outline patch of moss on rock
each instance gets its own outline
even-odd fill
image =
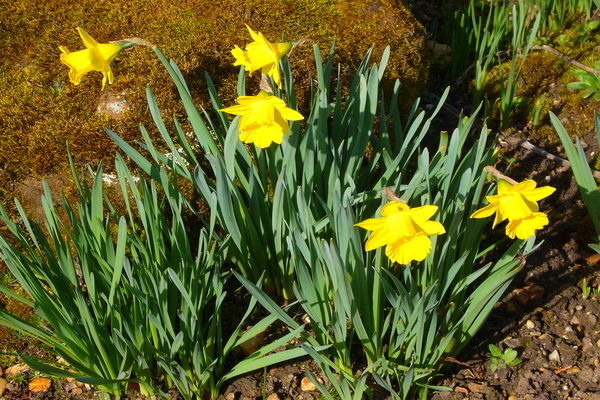
[[[1,4],[0,48],[0,118],[3,122],[0,128],[0,202],[13,196],[12,184],[30,176],[37,178],[52,175],[68,175],[65,142],[69,142],[77,166],[91,164],[93,169],[103,159],[106,171],[110,171],[116,147],[102,129],[107,126],[132,144],[140,138],[138,124],[142,123],[155,135],[147,108],[144,88],[151,84],[168,124],[170,116],[184,114],[171,81],[151,50],[140,46],[123,51],[111,64],[116,81],[101,92],[101,73],[91,71],[77,87],[67,80],[68,67],[60,63],[58,46],[63,45],[73,52],[84,48],[75,29],[79,25],[100,43],[131,37],[141,37],[158,45],[167,56],[177,62],[197,102],[202,105],[208,105],[204,72],[209,72],[225,105],[235,101],[238,67],[234,67],[230,50],[234,45],[245,46],[250,40],[245,24],[262,33],[272,41],[312,38],[327,53],[332,41],[336,40],[336,56],[342,67],[342,76],[350,75],[369,47],[374,46],[373,60],[377,60],[387,44],[392,46],[392,54],[388,69],[388,79],[400,79],[406,105],[412,103],[425,81],[428,66],[423,56],[425,31],[404,6],[392,0],[290,0],[275,2],[265,0],[208,2],[187,0],[175,2],[165,0],[126,2],[106,0],[76,2],[61,0],[46,2],[17,0]],[[309,45],[296,51],[291,60],[295,72],[305,85],[297,90],[300,97],[308,97],[313,56]],[[258,86],[259,75],[255,74],[247,81],[249,94]],[[115,114],[115,101],[120,104]]]

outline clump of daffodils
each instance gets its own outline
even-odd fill
[[[372,232],[366,243],[366,250],[369,251],[386,245],[385,254],[391,261],[406,265],[412,261],[423,261],[431,250],[432,245],[429,236],[442,234],[446,231],[441,223],[429,220],[438,210],[438,206],[428,205],[412,208],[400,201],[391,201],[382,208],[380,218],[370,218],[355,225],[373,232]]]
[[[509,220],[506,229],[506,234],[511,238],[527,239],[535,234],[535,231],[542,228],[548,224],[548,217],[543,213],[539,211],[538,201],[552,194],[556,189],[549,186],[536,188],[536,183],[532,180],[527,180],[516,184],[512,184],[503,179],[498,179],[498,195],[485,196],[490,204],[478,210],[471,215],[472,218],[484,218],[495,214],[493,227],[505,220]]]

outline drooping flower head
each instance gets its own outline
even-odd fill
[[[90,35],[81,28],[77,28],[86,49],[74,52],[70,52],[65,46],[58,46],[61,51],[60,60],[70,68],[69,75],[69,79],[73,84],[78,85],[85,74],[91,71],[99,71],[103,73],[102,88],[103,90],[107,82],[112,83],[114,78],[110,66],[111,62],[122,49],[133,46],[134,43],[123,41],[118,43],[100,44],[93,39]]]
[[[288,120],[295,121],[302,120],[303,116],[299,112],[287,107],[284,101],[279,98],[261,90],[257,96],[241,96],[237,98],[237,105],[221,109],[220,111],[241,116],[238,122],[239,138],[245,143],[252,143],[261,148],[266,148],[273,142],[280,144],[283,139],[283,135],[289,133],[289,127]]]
[[[263,74],[271,76],[277,85],[281,87],[281,80],[278,63],[279,59],[283,57],[292,47],[292,43],[270,43],[260,32],[256,33],[248,25],[247,28],[254,42],[248,43],[244,51],[236,45],[231,52],[236,60],[233,66],[243,65],[250,74],[261,68]]]
[[[495,213],[495,217],[493,227],[508,218],[509,222],[506,228],[506,233],[509,237],[514,238],[525,239],[535,234],[535,230],[542,228],[549,223],[547,216],[539,211],[538,201],[552,194],[556,189],[549,186],[536,188],[536,183],[532,180],[527,180],[514,185],[502,179],[498,180],[498,195],[485,196],[490,204],[474,212],[470,218],[483,218],[488,217]]]
[[[428,205],[414,208],[410,208],[407,204],[397,201],[390,201],[381,210],[382,217],[368,219],[355,225],[372,231],[366,243],[367,251],[386,245],[385,255],[396,263],[407,264],[413,260],[422,262],[431,250],[431,240],[429,236],[442,234],[446,231],[440,222],[428,220],[437,212],[438,206]]]

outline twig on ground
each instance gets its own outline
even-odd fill
[[[562,163],[565,166],[570,167],[570,162],[567,160],[552,154],[534,145],[527,140],[523,139],[519,139],[514,137],[504,137],[500,139],[503,140],[508,144],[512,146],[520,146],[535,153],[543,156],[551,160]],[[595,179],[600,179],[600,171],[592,170],[592,173]]]

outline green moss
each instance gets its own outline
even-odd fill
[[[67,78],[68,68],[60,63],[58,46],[63,45],[74,51],[84,48],[74,27],[82,26],[100,43],[130,37],[142,37],[160,46],[164,53],[178,63],[197,103],[208,106],[204,73],[208,72],[214,80],[224,105],[235,102],[238,67],[234,67],[230,50],[235,45],[243,46],[250,41],[245,23],[264,33],[271,41],[313,38],[325,55],[335,37],[337,59],[342,65],[342,78],[348,79],[368,48],[374,46],[373,60],[377,61],[386,44],[392,45],[392,56],[389,63],[389,79],[400,79],[406,104],[411,104],[425,81],[428,65],[422,58],[425,35],[423,29],[404,7],[391,0],[368,2],[361,0],[289,0],[278,2],[255,0],[244,2],[225,0],[219,3],[188,0],[174,3],[167,0],[131,2],[111,0],[75,2],[63,0],[42,3],[31,0],[16,0],[0,5],[3,39],[0,46],[0,116],[3,123],[0,129],[0,200],[3,204],[15,194],[13,184],[27,177],[41,178],[50,175],[69,176],[65,142],[69,144],[77,165],[91,164],[93,168],[104,159],[105,171],[110,172],[116,147],[102,129],[105,125],[131,143],[140,139],[138,124],[142,123],[156,136],[146,105],[145,87],[151,84],[168,125],[172,115],[183,116],[184,112],[168,76],[150,49],[137,47],[123,51],[111,64],[116,81],[101,92],[101,73],[92,72],[85,76],[79,86],[72,85]],[[314,73],[311,45],[294,51],[291,61],[298,83],[297,93],[305,111]],[[100,103],[109,96],[118,96],[126,100],[127,110],[118,116],[96,111]],[[260,77],[256,74],[248,79],[248,91],[253,92]]]

